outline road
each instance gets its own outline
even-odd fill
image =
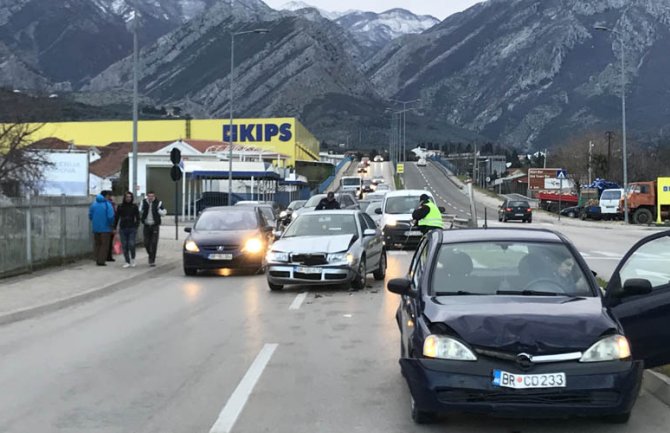
[[[49,432],[106,432],[234,433],[449,432],[599,433],[612,432],[665,433],[670,422],[670,409],[643,391],[628,426],[613,426],[597,420],[545,420],[529,421],[466,415],[448,416],[433,426],[415,426],[409,418],[409,395],[398,366],[398,333],[393,317],[400,299],[384,290],[384,283],[367,279],[370,287],[357,293],[326,289],[290,289],[271,294],[262,275],[250,275],[184,277],[178,268],[102,298],[34,319],[0,326],[0,433]],[[409,251],[394,251],[389,257],[388,279],[404,274],[411,258]]]

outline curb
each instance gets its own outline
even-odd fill
[[[667,406],[670,406],[670,378],[651,370],[645,370],[643,377],[643,385],[644,389]]]
[[[171,268],[182,260],[180,259],[170,261],[149,270],[141,274],[132,276],[105,286],[97,287],[75,295],[35,306],[21,309],[13,311],[0,315],[0,326],[32,318],[49,313],[80,303],[96,299],[123,289],[127,287],[127,283],[131,282],[136,283],[141,282],[156,274],[160,274]]]

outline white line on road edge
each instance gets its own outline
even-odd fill
[[[210,433],[229,433],[232,429],[243,409],[253,389],[271,358],[279,344],[265,344],[228,400],[226,404],[221,411],[217,420],[210,430]]]
[[[294,300],[289,307],[289,310],[296,310],[300,309],[301,306],[307,296],[306,292],[297,295]]]

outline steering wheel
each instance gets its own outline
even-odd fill
[[[525,286],[523,290],[533,290],[532,287],[536,285],[541,284],[552,286],[558,289],[556,293],[566,293],[564,287],[553,279],[545,277],[541,277],[532,280]]]

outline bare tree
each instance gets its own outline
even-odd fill
[[[16,195],[21,190],[35,190],[42,178],[45,167],[50,165],[45,153],[31,148],[31,136],[41,128],[42,124],[14,123],[0,124],[0,189],[7,195]]]

